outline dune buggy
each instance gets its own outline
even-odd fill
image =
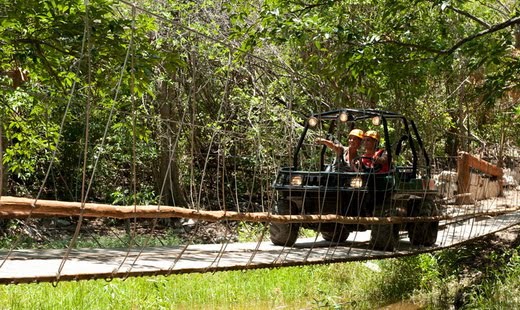
[[[321,215],[329,214],[359,217],[386,217],[390,216],[429,217],[440,215],[436,200],[437,192],[430,184],[430,160],[414,122],[399,114],[386,111],[367,109],[340,109],[312,115],[306,121],[292,159],[292,166],[280,168],[273,185],[278,194],[278,198],[272,209],[273,214],[290,215]],[[431,246],[436,242],[439,223],[430,219],[422,222],[399,224],[375,224],[371,225],[331,223],[270,223],[270,239],[275,245],[292,246],[297,240],[300,227],[311,229],[320,233],[325,240],[333,242],[344,242],[352,231],[371,230],[370,243],[373,249],[393,251],[399,239],[399,230],[407,231],[410,242],[414,245]],[[324,137],[347,145],[348,133],[355,128],[366,130],[377,130],[382,138],[378,148],[384,148],[389,162],[389,170],[385,172],[378,171],[372,167],[362,167],[355,170],[338,164],[337,156],[325,146],[314,143],[316,137]],[[364,154],[362,150],[357,154]]]

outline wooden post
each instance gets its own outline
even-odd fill
[[[458,156],[457,165],[457,182],[458,188],[456,202],[458,204],[463,204],[472,203],[472,197],[465,195],[460,195],[465,193],[469,193],[470,187],[470,175],[469,158],[469,154],[465,152],[459,152]]]

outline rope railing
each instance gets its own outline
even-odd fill
[[[104,217],[120,219],[146,218],[150,219],[163,218],[181,218],[212,222],[225,221],[236,221],[261,223],[265,222],[282,223],[329,223],[352,224],[396,224],[448,220],[455,220],[468,217],[468,215],[449,216],[445,215],[439,216],[419,216],[415,217],[399,216],[377,217],[362,217],[344,216],[333,214],[311,215],[286,215],[272,214],[268,212],[207,211],[170,206],[144,205],[138,206],[134,205],[122,206],[103,204],[44,200],[40,199],[35,203],[33,199],[4,196],[0,200],[0,218],[22,218],[30,215],[34,218],[41,217],[74,216],[93,217],[93,218]],[[520,205],[495,207],[491,210],[470,213],[471,217],[488,216],[494,216],[520,210]]]

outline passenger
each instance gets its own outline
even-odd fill
[[[363,137],[363,131],[359,129],[352,129],[349,134],[349,144],[347,148],[340,143],[335,143],[329,140],[321,138],[318,138],[314,141],[318,144],[325,145],[336,153],[338,167],[341,169],[349,168],[352,164],[352,160],[358,157],[358,150],[361,144]]]
[[[380,136],[377,131],[369,130],[364,133],[363,140],[365,148],[365,152],[362,157],[362,163],[365,168],[373,168],[376,172],[380,173],[384,173],[389,171],[389,165],[387,153],[384,149],[379,149],[377,148],[380,141]]]

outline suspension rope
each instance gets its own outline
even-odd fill
[[[135,6],[131,6],[132,14],[131,33],[129,46],[127,52],[131,55],[130,58],[131,65],[130,66],[130,83],[132,111],[132,124],[132,162],[131,166],[132,200],[134,213],[137,209],[137,193],[136,158],[136,117],[135,94],[135,45],[134,41],[136,24],[135,26],[136,12]],[[135,240],[137,225],[136,226],[137,218],[135,215],[133,221],[134,225],[132,225],[130,233],[130,239],[128,243],[128,247],[125,255],[117,268],[113,270],[112,274],[117,273],[124,264],[128,258]],[[130,272],[131,268],[127,271]]]
[[[56,277],[56,284],[59,282],[60,276],[66,262],[70,254],[72,247],[74,247],[77,241],[83,221],[83,213],[87,197],[86,182],[88,155],[90,120],[92,93],[92,55],[91,57],[92,46],[89,11],[90,7],[89,0],[84,0],[85,10],[86,43],[87,43],[87,85],[85,130],[84,135],[85,141],[83,159],[82,179],[81,192],[81,207],[75,231],[58,269]]]

